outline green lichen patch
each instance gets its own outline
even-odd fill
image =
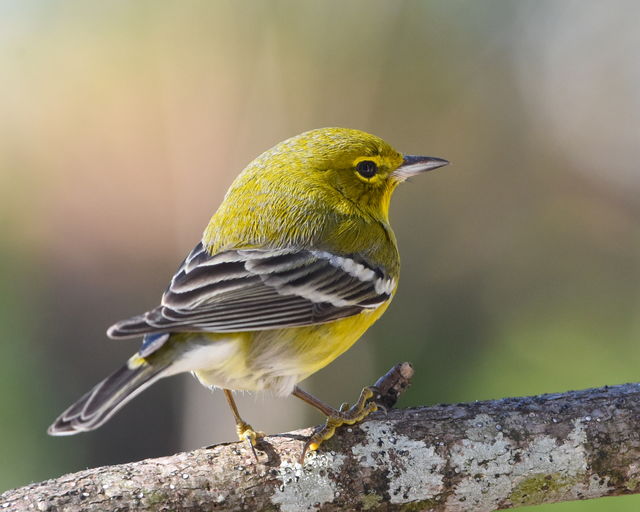
[[[556,496],[560,496],[566,489],[571,487],[577,483],[578,477],[569,477],[560,473],[553,473],[551,474],[538,474],[530,477],[517,484],[509,497],[511,501],[514,505],[533,505],[551,501],[549,497]]]
[[[636,478],[631,478],[626,482],[625,486],[627,490],[631,491],[635,491],[640,483],[640,480]]]
[[[368,510],[373,509],[378,507],[383,498],[383,497],[375,493],[366,493],[361,498],[362,506],[363,510]]]
[[[403,512],[422,512],[434,509],[442,506],[442,502],[434,499],[427,499],[429,500],[424,500],[407,503],[403,505],[400,509]]]
[[[152,507],[159,505],[168,501],[168,496],[166,492],[160,491],[154,491],[148,492],[145,496],[145,501],[147,506]]]

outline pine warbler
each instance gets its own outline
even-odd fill
[[[396,240],[388,219],[390,197],[397,185],[409,177],[448,164],[440,158],[402,155],[380,138],[354,129],[329,128],[312,130],[282,142],[252,161],[234,181],[198,244],[182,263],[163,295],[159,306],[145,313],[117,323],[106,331],[111,338],[143,337],[142,345],[124,366],[98,384],[59,416],[47,432],[52,435],[70,435],[98,428],[132,398],[159,379],[183,372],[192,372],[205,387],[223,389],[236,421],[238,437],[249,441],[252,449],[261,433],[255,431],[240,417],[231,392],[270,390],[279,395],[294,394],[327,415],[327,423],[310,438],[305,448],[314,450],[341,425],[357,422],[376,409],[371,389],[366,387],[353,407],[335,410],[299,388],[296,384],[334,360],[353,345],[385,311],[396,291],[400,266]]]

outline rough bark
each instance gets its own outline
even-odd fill
[[[251,451],[242,443],[224,444],[167,457],[114,466],[91,469],[9,491],[0,496],[0,510],[82,511],[195,511],[226,510],[230,511],[369,510],[489,511],[526,505],[636,493],[640,492],[640,384],[630,384],[567,393],[390,411],[387,415],[376,413],[363,423],[342,429],[315,454],[308,455],[303,466],[296,462],[310,429],[267,437],[259,447],[259,462],[255,463]],[[397,376],[381,380],[388,405],[405,385],[400,365]]]

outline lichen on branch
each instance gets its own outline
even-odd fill
[[[267,437],[258,447],[258,463],[244,443],[224,444],[162,458],[88,470],[6,492],[0,498],[0,510],[50,511],[157,510],[259,510],[301,511],[383,510],[488,511],[527,505],[636,493],[640,492],[640,436],[637,429],[640,418],[640,385],[631,384],[565,393],[462,404],[435,406],[376,413],[362,423],[342,429],[301,465],[297,460],[310,429]],[[376,384],[388,406],[408,384],[411,368],[398,365]]]

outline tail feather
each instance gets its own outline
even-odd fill
[[[103,424],[114,414],[130,400],[160,378],[166,375],[167,366],[160,367],[145,363],[131,369],[127,363],[111,375],[99,383],[92,389],[60,415],[47,431],[49,435],[58,436],[71,435],[96,429]]]

